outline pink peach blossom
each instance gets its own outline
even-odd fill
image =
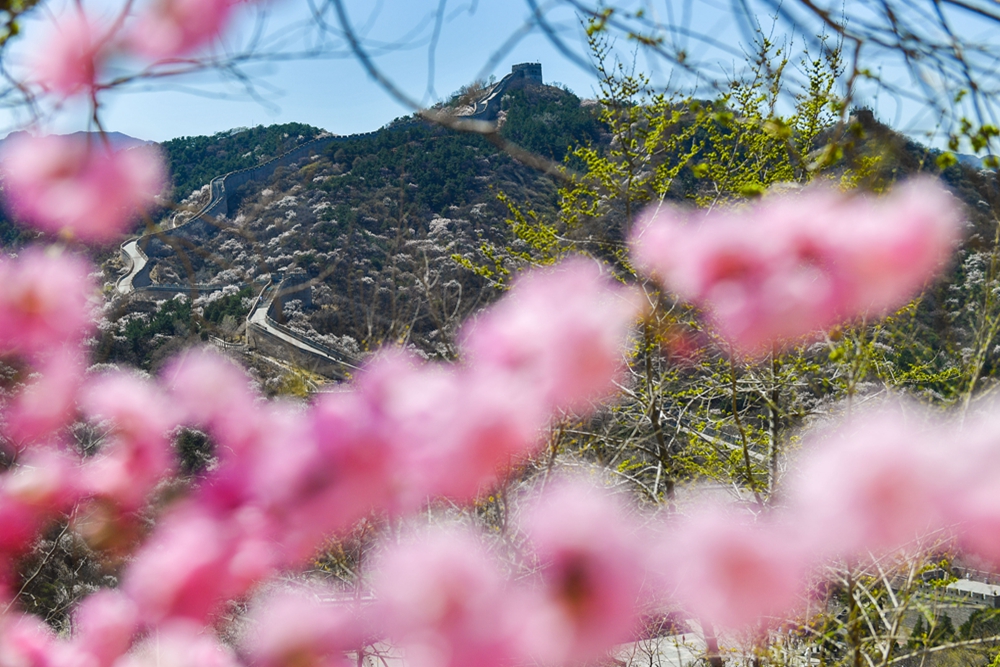
[[[359,619],[349,600],[336,604],[332,602],[338,595],[334,589],[312,586],[299,589],[283,589],[265,595],[254,604],[248,616],[249,626],[240,643],[242,653],[249,658],[249,663],[255,667],[327,667],[340,663],[346,665],[345,652],[364,643],[364,637]]]
[[[206,45],[219,36],[229,20],[234,7],[238,2],[234,0],[153,0],[138,17],[129,34],[127,42],[134,51],[152,59],[174,58],[186,55]]]
[[[547,417],[532,396],[516,390],[502,373],[499,378],[443,365],[428,364],[397,351],[380,355],[359,374],[354,390],[322,396],[310,410],[311,437],[299,436],[297,453],[289,455],[286,448],[273,451],[277,460],[260,467],[273,478],[275,470],[286,483],[269,485],[269,495],[280,495],[281,524],[291,529],[288,539],[300,545],[294,551],[315,548],[321,538],[344,529],[373,510],[401,514],[417,509],[434,497],[447,497],[464,503],[494,484],[502,468],[533,449]]]
[[[926,533],[941,528],[945,524],[950,482],[950,451],[942,444],[948,441],[946,434],[920,410],[891,404],[869,410],[827,433],[814,433],[805,443],[794,473],[788,483],[788,501],[792,515],[804,534],[818,550],[830,556],[855,558],[904,548]]]
[[[56,19],[52,32],[46,42],[32,50],[31,70],[33,79],[47,91],[66,97],[78,94],[89,94],[94,90],[97,77],[109,53],[109,36],[105,27],[92,21],[83,11],[69,11]]]
[[[128,512],[138,509],[154,486],[174,470],[175,461],[170,440],[170,433],[178,423],[177,415],[166,394],[151,382],[123,372],[102,375],[88,381],[81,394],[80,400],[84,413],[93,420],[103,420],[110,428],[108,439],[101,451],[85,465],[84,476],[92,494],[112,499]]]
[[[143,209],[149,206],[165,185],[165,171],[162,158],[155,148],[144,146],[115,152],[98,140],[86,137],[38,136],[23,135],[6,141],[0,161],[7,205],[15,217],[44,231],[55,234],[65,234],[85,242],[107,243],[119,237]]]
[[[0,525],[4,526],[0,534],[0,555],[18,555],[29,546],[46,523],[60,513],[68,511],[80,495],[75,483],[76,463],[67,455],[52,449],[41,449],[32,451],[21,457],[16,467],[0,476]]]
[[[17,446],[21,447],[34,443],[43,443],[58,439],[59,432],[71,423],[76,415],[76,403],[77,393],[83,381],[83,365],[80,352],[71,348],[63,348],[39,362],[39,377],[30,382],[15,398],[12,404],[5,412],[5,434]]]
[[[244,442],[239,456],[227,456],[215,470],[206,475],[195,499],[202,505],[223,516],[232,513],[255,512],[259,526],[253,530],[265,532],[288,566],[296,566],[309,557],[334,533],[349,526],[357,517],[352,512],[351,499],[343,496],[339,483],[345,473],[317,442],[310,428],[310,420],[300,406],[283,402],[261,403],[255,410],[255,430],[252,437]],[[367,506],[361,514],[372,510]]]
[[[788,526],[760,519],[755,522],[750,513],[707,504],[697,508],[667,529],[662,543],[657,551],[663,579],[671,585],[673,598],[696,617],[728,630],[747,630],[770,618],[786,616],[794,611],[805,591],[808,571],[813,562],[804,541]]]
[[[61,664],[55,659],[57,643],[53,632],[36,616],[8,613],[0,617],[0,659],[4,665],[23,665],[29,667],[48,667],[55,664]]]
[[[628,641],[639,627],[639,614],[643,607],[643,584],[646,579],[644,548],[637,526],[627,508],[609,492],[581,480],[560,480],[534,501],[521,522],[540,569],[541,585],[537,602],[525,609],[522,642],[528,654],[543,663],[583,662],[598,659],[617,644]]]
[[[548,407],[567,410],[585,410],[593,400],[605,398],[613,392],[624,365],[629,327],[638,315],[638,302],[635,293],[611,283],[595,262],[581,258],[566,261],[551,270],[537,270],[521,277],[504,299],[467,325],[462,337],[462,349],[470,365],[482,371],[487,368],[512,374],[523,386],[522,391],[537,395]]]
[[[995,484],[990,485],[977,481],[967,481],[966,485],[956,485],[954,497],[949,502],[949,516],[956,521],[952,528],[956,535],[958,545],[964,552],[973,554],[994,566],[1000,565],[1000,536],[997,532],[1000,528],[1000,492],[995,488]]]
[[[109,667],[127,651],[138,628],[138,614],[134,603],[118,591],[103,589],[89,596],[82,601],[74,613],[75,634],[70,642],[82,653],[92,658],[97,667]]]
[[[884,199],[870,200],[813,187],[796,196],[768,198],[753,206],[708,214],[696,224],[693,216],[664,205],[650,208],[632,236],[631,246],[638,265],[680,296],[707,310],[721,335],[741,353],[752,356],[768,352],[772,345],[784,343],[858,315],[877,315],[905,304],[943,264],[956,243],[961,217],[954,199],[934,181],[922,178],[900,187]]]
[[[0,523],[5,527],[0,538],[0,557],[20,556],[37,536],[37,532],[41,527],[41,514],[36,507],[8,493],[4,488],[0,487]],[[5,567],[3,573],[4,577],[8,574]]]
[[[126,371],[113,371],[89,378],[81,391],[80,401],[83,412],[91,419],[106,421],[113,436],[131,441],[146,439],[162,440],[177,426],[180,415],[166,393],[150,380]]]
[[[375,617],[391,641],[402,648],[409,664],[419,667],[460,667],[466,665],[493,667],[509,664],[512,658],[514,619],[510,617],[505,592],[506,583],[495,560],[489,555],[475,535],[453,528],[437,528],[409,538],[388,550],[376,563],[373,586],[378,605]]]
[[[91,312],[91,299],[98,291],[89,274],[90,266],[82,260],[72,255],[43,252],[36,248],[28,248],[18,258],[0,258],[0,282],[4,287],[0,292],[0,350],[35,355],[77,345],[92,329],[94,324]]]
[[[189,350],[171,361],[161,374],[162,381],[181,412],[183,421],[208,429],[220,442],[219,456],[224,459],[239,455],[243,449],[256,442],[260,427],[257,411],[258,394],[251,388],[248,376],[237,364],[209,348]]]
[[[280,544],[289,565],[299,563],[310,556],[331,536],[346,531],[358,520],[371,512],[388,506],[392,491],[388,487],[392,469],[381,441],[370,431],[364,403],[352,392],[325,395],[304,415],[287,414],[276,418],[275,424],[286,423],[279,434],[265,440],[244,474],[237,473],[233,483],[238,483],[241,476],[250,483],[250,493],[244,494],[267,512],[279,529],[274,536]]]
[[[855,200],[855,224],[851,226],[841,225],[836,228],[839,244],[854,251],[845,253],[846,261],[845,272],[854,282],[854,301],[850,306],[855,312],[876,314],[896,309],[908,302],[947,261],[955,247],[962,221],[958,200],[943,188],[937,180],[918,176],[893,190],[890,195],[868,207],[866,202]]]
[[[402,412],[396,416],[401,422],[400,434],[406,444],[413,444],[403,452],[412,489],[430,496],[444,497],[459,502],[468,502],[496,487],[504,472],[519,461],[535,453],[544,442],[543,434],[549,420],[542,403],[526,392],[506,374],[477,369],[460,371],[434,388],[434,382],[426,383],[427,378],[419,379],[407,394],[406,400],[394,406]]]
[[[215,427],[208,430],[215,442],[216,465],[203,478],[195,497],[196,502],[205,510],[215,513],[221,522],[246,509],[266,513],[273,518],[282,515],[275,507],[288,492],[281,485],[290,481],[298,464],[303,460],[302,454],[310,450],[311,444],[308,440],[308,429],[301,418],[290,407],[262,402],[246,408],[244,422],[238,423],[227,416],[222,420],[214,420]],[[281,460],[281,452],[289,453],[288,460]]]
[[[269,485],[262,495],[268,507],[282,527],[282,541],[288,557],[296,561],[308,557],[321,544],[335,534],[347,531],[356,522],[373,511],[396,510],[401,471],[393,445],[382,436],[371,413],[372,406],[355,391],[323,395],[311,407],[306,417],[308,429],[297,441],[297,448],[279,464],[266,462],[284,455],[278,450],[265,454],[259,469],[263,475],[269,468],[275,470],[283,484]]]
[[[942,496],[946,524],[956,533],[959,547],[993,564],[1000,564],[1000,493],[996,481],[1000,471],[1000,415],[996,401],[987,401],[971,412],[962,428],[946,427],[939,435],[940,441],[948,443],[948,456],[937,472],[945,492]]]
[[[194,504],[188,504],[163,519],[152,537],[139,551],[123,577],[122,589],[137,606],[141,622],[159,626],[171,620],[185,619],[199,623],[206,623],[225,600],[245,593],[250,586],[270,573],[275,563],[266,535],[259,532],[253,511],[237,511],[223,517],[216,516]]]
[[[392,444],[399,469],[397,495],[402,509],[415,509],[431,496],[442,496],[461,501],[470,500],[496,482],[499,472],[515,459],[533,451],[539,441],[539,433],[549,419],[539,395],[525,392],[523,386],[504,371],[493,368],[459,368],[430,364],[397,353],[383,355],[366,369],[358,384],[359,392],[370,402],[373,418],[382,431],[381,437]]]
[[[809,210],[808,216],[824,215],[842,202],[831,193],[819,190],[808,208],[791,200],[762,203],[758,211],[713,213],[697,226],[673,208],[650,209],[644,222],[638,225],[632,241],[633,253],[639,266],[661,280],[680,296],[707,309],[724,337],[751,353],[759,352],[773,341],[798,336],[835,321],[842,296],[831,273],[837,257],[809,235],[815,224],[796,224],[796,216],[808,219],[801,211]]]
[[[199,667],[242,667],[232,649],[223,644],[214,634],[211,628],[188,622],[177,621],[160,627],[131,652],[115,662],[113,667],[191,667],[195,665]]]

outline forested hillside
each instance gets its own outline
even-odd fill
[[[663,9],[608,0],[529,0],[511,33],[485,3],[300,3],[301,22],[276,4],[219,0],[15,1],[0,9],[0,52],[10,43],[5,105],[30,128],[88,127],[96,136],[15,135],[0,154],[1,195],[26,230],[0,223],[0,459],[0,667],[562,667],[1000,667],[1000,135],[993,46],[979,37],[1000,24],[1000,12],[969,0],[845,3],[836,11],[812,0],[670,3]],[[292,88],[346,80],[325,59],[348,57],[413,115],[358,136],[294,123],[177,139],[158,149],[109,150],[126,92],[196,84],[201,92],[278,93],[263,77],[268,69]],[[538,46],[540,37],[587,72],[593,101],[544,83],[542,62],[518,62],[498,81],[474,82],[436,104],[435,81],[450,80],[483,50],[486,73]],[[886,123],[886,95],[924,103],[913,122]],[[325,99],[331,124],[367,94],[356,79],[350,95]],[[324,59],[315,77],[304,60]],[[280,77],[287,64],[306,77]]]
[[[249,183],[229,195],[231,207],[238,204],[238,211],[219,223],[219,230],[187,239],[188,251],[157,254],[152,278],[158,283],[262,283],[274,271],[300,266],[315,282],[313,307],[302,312],[295,301],[287,305],[287,324],[331,344],[364,351],[395,341],[415,343],[427,353],[448,356],[457,323],[494,296],[494,288],[454,260],[453,256],[472,256],[485,244],[505,244],[511,240],[510,211],[499,195],[548,217],[557,215],[557,187],[551,180],[520,164],[478,135],[462,134],[412,118],[398,120],[374,134],[335,140],[320,157],[278,170],[270,183]],[[505,98],[502,130],[506,138],[561,161],[573,145],[607,142],[594,105],[584,106],[576,96],[558,88],[532,85]],[[178,139],[165,144],[172,161],[179,165],[175,178],[178,193],[203,186],[212,177],[274,155],[317,134],[316,128],[277,126],[208,137]],[[128,314],[117,343],[107,341],[107,357],[141,358],[169,340],[158,314],[147,325]],[[191,325],[178,323],[178,332],[190,336]]]
[[[517,349],[536,346],[534,324],[552,316],[562,329],[537,332],[553,356],[571,379],[553,388],[528,381],[539,393],[508,414],[534,414],[549,392],[574,396],[528,430],[553,429],[516,463],[507,488],[546,477],[555,464],[599,470],[628,489],[638,511],[671,513],[701,493],[733,496],[737,507],[770,516],[784,511],[788,470],[806,431],[865,404],[900,394],[921,405],[965,410],[977,396],[995,390],[1000,363],[1000,259],[995,172],[975,169],[900,135],[863,107],[846,112],[833,92],[835,61],[807,66],[812,88],[784,117],[776,114],[781,68],[763,69],[715,100],[669,98],[649,90],[646,80],[619,72],[605,75],[599,100],[585,103],[563,89],[530,84],[503,97],[498,127],[502,137],[563,165],[556,177],[527,168],[480,134],[459,133],[416,117],[400,119],[372,134],[332,139],[321,152],[277,168],[267,181],[251,181],[228,194],[229,211],[214,220],[180,227],[148,247],[152,280],[166,291],[123,296],[110,288],[114,262],[105,265],[110,295],[93,349],[95,360],[158,371],[175,352],[208,339],[251,366],[266,393],[311,395],[321,381],[300,365],[240,344],[261,289],[292,270],[304,272],[309,298],[288,298],[276,316],[295,338],[316,340],[363,366],[377,350],[400,346],[414,358],[382,356],[383,371],[357,374],[366,402],[384,382],[455,392],[430,396],[463,413],[465,388],[446,384],[471,378],[495,391],[491,376],[476,374],[475,364],[521,370]],[[845,656],[844,645],[895,652],[902,627],[913,652],[961,638],[978,641],[990,625],[973,613],[954,622],[926,590],[978,565],[936,544],[897,566],[910,568],[909,580],[847,574],[816,593],[819,618],[831,638],[818,651],[833,662]],[[892,220],[904,233],[878,229],[876,216],[905,205],[906,179],[919,178],[948,225],[965,229],[934,240],[938,260],[872,318],[861,299],[816,326],[803,294],[824,296],[816,283],[845,279],[837,260],[885,278],[885,269],[850,262],[878,258],[877,244],[899,245],[896,260],[921,255],[920,241],[904,234],[920,211]],[[188,198],[224,172],[264,162],[320,132],[297,124],[176,140],[165,147],[175,165],[175,196]],[[725,329],[711,299],[745,288],[750,302],[772,273],[793,283],[768,286],[792,304],[753,303],[762,310],[796,322],[747,352]],[[515,282],[531,270],[582,255],[599,261],[568,260],[566,273],[531,272],[557,285],[544,307],[506,331],[492,331],[486,314],[478,336],[461,329],[514,284],[510,305],[533,301]],[[684,218],[705,215],[731,234],[664,250],[666,271],[643,265],[634,248],[652,206],[675,227],[675,240],[698,229]],[[685,250],[697,255],[714,243],[723,250],[708,259],[701,278],[721,289],[688,297],[663,279]],[[478,496],[479,486],[468,489],[477,520],[501,535],[510,511],[503,495]],[[186,472],[214,466],[210,436],[190,430],[178,438]],[[576,325],[600,329],[620,313],[621,346],[574,349]],[[338,545],[319,556],[318,567],[345,587],[358,584],[351,557]],[[25,588],[43,611],[62,592],[56,567],[42,562],[37,586]],[[582,388],[594,357],[621,394],[600,405]],[[858,212],[857,219],[822,217],[823,229],[809,218],[812,201],[836,211]],[[769,238],[755,238],[753,224],[785,237],[775,243],[794,260],[773,262]],[[634,635],[642,640],[671,632],[674,625],[655,617]],[[915,617],[894,595],[927,602],[929,615]],[[857,614],[896,618],[891,632],[882,621],[861,629]],[[904,456],[891,448],[882,464],[890,477]],[[577,302],[577,295],[599,284],[605,298]],[[434,376],[426,385],[404,383],[426,371]],[[418,364],[416,357],[460,364]],[[850,611],[866,595],[866,611]],[[798,201],[794,216],[781,203]],[[903,441],[924,436],[904,429]],[[814,517],[825,508],[807,504]],[[953,263],[938,266],[954,250]]]
[[[322,130],[300,123],[289,123],[279,125],[239,128],[209,136],[181,137],[162,143],[172,181],[172,191],[169,198],[175,201],[184,200],[216,176],[255,165],[290,149],[299,144],[316,136]]]
[[[614,100],[585,104],[569,92],[549,86],[531,86],[511,91],[503,98],[500,125],[503,136],[537,153],[565,162],[576,184],[560,191],[555,182],[520,164],[478,135],[457,133],[413,118],[401,118],[374,134],[336,140],[318,158],[279,170],[269,184],[250,182],[229,196],[239,211],[220,223],[218,231],[186,239],[187,250],[158,255],[152,279],[167,283],[262,284],[273,271],[302,267],[315,284],[312,306],[303,310],[296,300],[286,305],[286,323],[306,334],[353,351],[372,350],[388,342],[410,342],[429,354],[449,356],[456,325],[498,293],[493,286],[520,263],[541,261],[562,245],[614,259],[630,217],[661,188],[670,199],[693,202],[729,193],[761,192],[775,182],[797,178],[795,168],[772,137],[759,169],[713,173],[710,164],[759,159],[749,151],[764,149],[743,137],[745,127],[719,122],[721,106],[699,101],[691,108],[661,99],[644,107],[622,105]],[[824,178],[879,188],[916,171],[938,172],[971,207],[981,229],[970,238],[970,247],[990,242],[986,206],[990,182],[964,164],[938,165],[939,154],[901,137],[866,113],[856,115],[856,127],[846,133],[815,117],[803,151],[848,138],[845,156],[826,167]],[[267,159],[320,133],[317,128],[294,124],[173,140],[164,144],[174,169],[175,193],[195,191],[215,176]],[[122,355],[139,362],[171,338],[171,320],[184,337],[203,329],[234,336],[250,301],[249,292],[223,296],[230,319],[208,318],[193,327],[176,308],[147,322],[131,314],[118,343],[106,342],[107,357]],[[957,347],[962,336],[941,306],[949,298],[931,291],[911,324],[922,331],[926,353],[908,352],[900,373],[932,379],[954,371],[936,346]],[[631,192],[614,192],[611,184],[632,169]],[[727,143],[744,144],[740,154],[725,155]]]

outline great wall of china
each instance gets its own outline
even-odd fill
[[[486,89],[483,95],[464,112],[460,111],[458,115],[475,120],[495,121],[498,117],[503,96],[510,88],[530,82],[539,84],[543,84],[542,67],[540,63],[521,63],[513,66],[512,71],[496,83]]]
[[[229,194],[247,183],[268,180],[279,167],[289,166],[335,142],[375,136],[377,131],[346,136],[327,135],[317,137],[261,164],[228,173],[211,179],[209,202],[192,217],[173,228],[149,233],[122,243],[120,250],[128,270],[116,283],[117,292],[124,296],[149,295],[206,294],[222,290],[231,284],[153,284],[151,272],[155,264],[146,253],[152,243],[169,248],[167,238],[187,236],[190,229],[199,222],[208,225],[218,225],[217,220],[229,215]],[[266,350],[278,356],[291,356],[294,361],[335,379],[342,379],[356,369],[357,360],[282,325],[277,320],[281,296],[295,289],[282,279],[276,284],[270,278],[259,295],[246,319],[246,345],[248,349]],[[510,87],[530,82],[542,83],[542,66],[536,62],[513,65],[511,72],[489,88],[469,107],[458,111],[458,115],[472,119],[493,121],[497,119],[503,95]],[[234,284],[240,288],[247,287],[247,283]]]
[[[232,172],[212,179],[210,186],[210,201],[200,211],[177,227],[144,235],[121,244],[121,253],[129,270],[117,281],[116,288],[121,295],[148,295],[205,294],[221,290],[230,285],[178,284],[153,284],[150,273],[155,263],[151,261],[144,250],[152,243],[158,242],[165,245],[164,238],[182,235],[194,223],[216,224],[219,218],[228,215],[229,193],[249,182],[266,180],[272,176],[279,167],[291,165],[314,152],[319,152],[330,143],[349,138],[328,135],[316,138],[259,165]],[[334,379],[342,379],[356,368],[356,361],[325,345],[300,334],[279,323],[275,317],[275,307],[282,292],[282,281],[275,285],[270,279],[262,290],[246,319],[247,348],[263,350],[284,357]],[[374,132],[361,135],[354,135],[350,138],[373,136]],[[247,283],[239,283],[237,287],[246,287]]]

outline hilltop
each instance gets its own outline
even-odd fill
[[[159,242],[146,249],[154,265],[150,275],[154,283],[254,285],[232,294],[204,298],[193,307],[206,317],[201,326],[225,337],[238,334],[251,297],[274,272],[298,267],[315,282],[311,307],[286,303],[285,324],[329,345],[364,351],[391,342],[412,342],[429,354],[447,356],[457,323],[494,296],[494,289],[454,261],[453,254],[470,256],[486,244],[509,241],[508,208],[496,197],[500,192],[543,215],[554,215],[558,191],[552,180],[510,158],[478,135],[457,133],[409,116],[370,134],[332,138],[321,153],[276,170],[269,183],[250,182],[227,193],[229,215],[215,226],[202,223],[170,233],[182,251]],[[163,144],[173,170],[175,199],[186,201],[188,212],[207,202],[210,178],[253,165],[322,134],[322,130],[304,125],[282,125],[265,128],[241,129],[208,137],[184,137]],[[561,162],[572,144],[605,141],[593,107],[563,89],[529,82],[505,93],[497,110],[504,137]],[[191,308],[171,303],[149,315],[122,314],[118,335],[105,340],[103,354],[107,359],[124,358],[148,364],[154,351],[171,342],[172,329],[184,336],[197,332],[181,321]],[[166,229],[184,220],[191,213],[164,211],[158,220]]]
[[[228,292],[199,297],[195,302],[170,301],[138,314],[130,307],[122,311],[112,336],[103,340],[102,353],[106,359],[122,358],[148,366],[187,337],[209,333],[237,341],[252,300],[270,277],[286,270],[300,270],[313,285],[310,300],[289,299],[279,317],[289,327],[327,345],[356,355],[388,343],[410,343],[427,355],[449,357],[458,324],[498,294],[494,287],[456,262],[456,256],[479,261],[490,247],[520,248],[507,221],[512,216],[499,194],[543,220],[556,218],[559,192],[554,181],[520,164],[478,135],[457,133],[409,116],[366,135],[331,138],[320,153],[276,169],[268,183],[253,181],[227,192],[229,215],[215,224],[201,223],[172,232],[172,243],[150,244],[153,283],[233,285]],[[562,89],[526,78],[494,101],[492,111],[505,137],[537,153],[562,162],[572,145],[591,145],[606,151],[611,141],[593,106]],[[208,199],[208,180],[231,170],[249,167],[324,133],[318,128],[295,124],[232,131],[211,136],[176,139],[163,145],[174,168],[174,196],[187,198],[193,209]],[[937,153],[909,140],[866,114],[854,119],[862,126],[841,162],[830,167],[829,178],[840,179],[848,166],[880,156],[867,179],[884,183],[920,171],[936,171]],[[988,174],[958,163],[939,173],[969,206],[974,224],[964,253],[989,245],[996,188]],[[955,349],[965,335],[947,309],[949,285],[927,293],[914,324],[928,341]],[[679,175],[670,196],[681,199],[697,194],[701,182],[687,169]],[[610,208],[602,220],[600,234],[618,235],[620,212]],[[191,214],[165,211],[159,221],[168,229]],[[113,262],[107,266],[110,281],[117,270]],[[466,102],[458,95],[454,101],[457,109]]]

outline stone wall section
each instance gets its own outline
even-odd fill
[[[212,179],[210,186],[210,202],[188,220],[174,228],[144,235],[122,244],[121,253],[132,274],[132,258],[126,247],[133,243],[134,250],[146,263],[120,290],[124,293],[154,287],[149,274],[155,265],[155,259],[150,259],[148,252],[156,254],[150,247],[152,243],[159,246],[157,252],[173,252],[161,238],[187,236],[190,228],[198,224],[211,225],[218,218],[229,214],[229,196],[239,187],[247,183],[268,180],[279,167],[288,166],[311,154],[318,153],[329,144],[351,139],[375,136],[377,131],[361,134],[345,136],[327,135],[310,140],[283,154],[256,166],[234,171]],[[191,285],[172,285],[160,284],[159,288],[168,288],[178,293],[191,290]],[[128,273],[122,280],[128,279]]]
[[[482,97],[472,106],[471,111],[459,115],[470,119],[492,121],[496,120],[499,114],[502,98],[508,89],[515,88],[531,83],[543,85],[542,67],[541,63],[521,63],[513,66],[512,71],[488,89]]]

